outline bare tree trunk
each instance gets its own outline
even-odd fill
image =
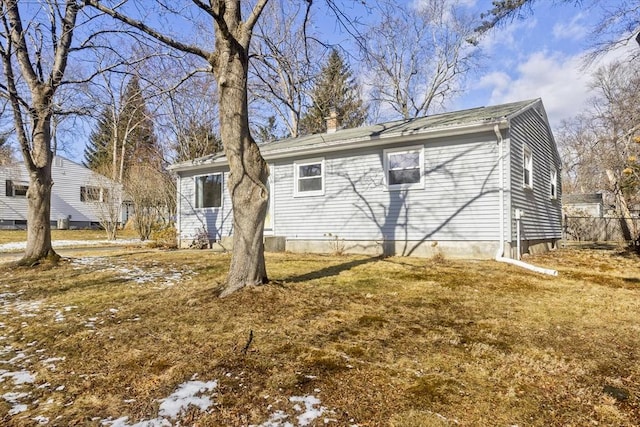
[[[214,68],[220,91],[220,126],[224,151],[229,162],[230,173],[227,185],[230,193],[233,207],[233,250],[231,263],[226,285],[220,296],[224,297],[246,286],[262,284],[268,281],[264,257],[263,230],[268,201],[268,190],[266,184],[268,176],[268,167],[249,131],[247,95],[247,79],[248,61],[247,52],[232,41],[226,41],[217,35],[218,45],[220,54]]]
[[[43,259],[56,261],[60,258],[52,248],[50,219],[51,201],[51,194],[53,183],[51,173],[53,154],[49,149],[51,141],[50,128],[50,118],[48,112],[41,112],[34,131],[34,147],[32,154],[24,153],[25,157],[31,155],[33,162],[25,162],[30,178],[27,194],[28,207],[27,222],[27,243],[24,257],[19,261],[19,265],[32,265]]]
[[[630,240],[635,243],[639,238],[637,230],[629,209],[627,201],[620,187],[619,182],[613,171],[607,168],[606,173],[615,197],[616,205],[622,219],[623,232],[625,240]]]

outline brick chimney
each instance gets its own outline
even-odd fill
[[[337,113],[335,109],[331,109],[330,112],[329,116],[325,118],[326,122],[327,129],[327,133],[335,133],[338,129],[339,125],[339,121]]]

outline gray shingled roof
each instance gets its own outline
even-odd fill
[[[265,158],[274,157],[288,153],[332,147],[334,149],[346,148],[354,143],[378,140],[406,135],[416,135],[433,131],[454,132],[459,129],[476,125],[487,125],[502,122],[527,108],[539,103],[540,99],[536,99],[485,107],[481,107],[439,114],[412,119],[394,121],[380,124],[340,130],[333,133],[314,134],[296,138],[289,138],[261,144],[260,149],[262,154]],[[224,159],[223,153],[217,153],[210,156],[175,164],[170,167],[175,170],[188,169],[195,166],[208,164]]]

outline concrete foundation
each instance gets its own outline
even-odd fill
[[[497,241],[390,241],[327,239],[320,240],[288,239],[283,236],[265,236],[265,252],[317,253],[328,254],[358,254],[374,256],[402,256],[431,257],[439,255],[454,259],[493,259],[496,255],[499,245]],[[522,254],[534,254],[543,253],[556,248],[559,240],[553,239],[549,240],[522,241]],[[233,247],[233,237],[224,237],[218,242],[211,243],[211,249],[215,251],[231,251]],[[505,242],[504,256],[513,258],[517,257],[517,248],[515,242],[510,243]],[[187,240],[182,240],[180,244],[183,248]]]

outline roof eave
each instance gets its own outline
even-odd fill
[[[412,132],[401,132],[385,134],[374,137],[369,136],[360,138],[355,138],[347,142],[343,140],[338,140],[331,142],[325,142],[321,145],[311,147],[307,146],[298,148],[287,148],[280,150],[270,150],[262,153],[264,160],[269,161],[302,156],[300,155],[310,156],[365,147],[373,147],[401,142],[411,143],[420,140],[465,135],[487,131],[492,131],[497,124],[501,130],[509,127],[509,121],[507,117],[468,124],[425,129]],[[167,169],[177,172],[190,172],[208,169],[212,167],[228,165],[225,155],[215,158],[198,161],[198,160],[171,165]]]

